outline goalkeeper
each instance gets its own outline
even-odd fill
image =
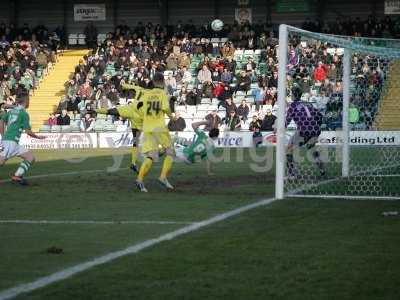
[[[186,163],[191,164],[195,162],[196,157],[200,157],[202,160],[206,159],[207,165],[207,170],[209,175],[213,175],[211,168],[211,163],[208,158],[208,154],[212,152],[215,148],[214,144],[214,140],[218,139],[219,133],[219,128],[214,128],[210,130],[208,135],[202,130],[199,127],[203,125],[209,125],[209,121],[205,120],[204,121],[196,122],[192,124],[195,134],[193,141],[190,145],[186,145],[183,149],[183,158]]]
[[[301,101],[302,92],[299,87],[294,87],[292,90],[293,100],[288,109],[286,115],[286,119],[285,126],[287,127],[292,120],[295,122],[297,129],[295,133],[290,140],[289,143],[286,156],[287,160],[288,177],[293,178],[296,176],[293,153],[296,147],[301,147],[305,146],[308,150],[311,150],[313,159],[319,170],[321,176],[325,176],[325,170],[320,157],[320,152],[315,148],[318,138],[321,133],[322,115],[311,103]]]

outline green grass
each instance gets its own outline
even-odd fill
[[[279,201],[171,241],[165,242],[134,255],[124,257],[25,295],[21,295],[19,299],[399,299],[400,269],[400,219],[386,219],[381,216],[382,211],[400,210],[399,202],[315,200],[297,200]],[[176,163],[170,180],[177,188],[175,192],[167,193],[155,183],[160,167],[157,162],[146,181],[150,194],[139,194],[133,187],[134,176],[126,169],[111,173],[101,172],[31,179],[31,187],[20,187],[7,183],[0,183],[0,220],[26,219],[31,220],[160,221],[197,222],[238,207],[273,196],[274,173],[255,173],[249,166],[249,154],[245,153],[244,162],[218,163],[215,177],[207,177],[204,164],[199,163],[192,166]],[[181,224],[0,224],[0,291],[30,281],[110,252],[144,241],[185,226]],[[38,163],[33,167],[30,175],[35,175],[87,170],[104,170],[114,164],[110,154],[124,154],[124,152],[91,151],[37,151]],[[12,173],[17,165],[12,161],[0,170],[0,180]],[[54,245],[64,249],[63,255],[47,254],[46,249]],[[71,164],[65,158],[89,156],[84,162]],[[127,166],[130,162],[125,154],[122,166]]]

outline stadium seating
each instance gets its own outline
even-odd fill
[[[76,33],[71,33],[72,34],[69,34],[68,39],[68,43],[71,47],[72,46],[78,45],[78,34]]]
[[[86,35],[84,34],[78,34],[78,45],[86,45]]]
[[[175,96],[177,106],[182,111],[180,104],[185,104],[181,94],[185,88],[188,93],[197,88],[200,95],[200,103],[197,108],[186,104],[184,116],[188,124],[195,117],[203,117],[210,112],[206,105],[218,106],[224,102],[204,90],[207,87],[197,81],[197,75],[203,64],[207,65],[212,73],[216,67],[218,58],[223,59],[223,65],[229,65],[228,56],[233,57],[233,62],[236,66],[232,68],[232,81],[227,84],[233,93],[232,98],[233,102],[238,106],[244,99],[249,106],[250,116],[258,115],[262,118],[267,108],[276,113],[277,108],[274,104],[276,100],[276,84],[270,82],[274,70],[276,70],[277,60],[276,48],[272,47],[267,52],[265,47],[249,48],[239,41],[232,40],[233,46],[229,55],[222,52],[222,48],[229,38],[205,37],[194,37],[188,40],[192,47],[186,48],[182,47],[177,53],[177,69],[174,64],[160,65],[166,79],[171,74],[178,80],[176,86],[169,88],[170,96]],[[314,52],[320,51],[309,41],[303,40],[297,45],[293,39],[296,54],[299,59],[299,64],[290,75],[291,79],[290,86],[298,82],[303,74],[297,73],[300,64],[304,65],[309,83],[308,92],[303,94],[303,101],[309,101],[324,111],[324,126],[325,130],[335,130],[341,123],[340,109],[334,104],[341,101],[341,91],[334,92],[326,89],[322,82],[315,79],[313,74],[318,62],[309,63],[303,55],[303,50],[308,49]],[[131,69],[138,63],[137,57],[143,53],[134,53],[132,65],[121,70],[119,61],[105,61],[104,74],[95,74],[101,77],[100,83],[90,81],[94,92],[90,101],[92,107],[97,107],[99,99],[93,95],[104,95],[109,96],[109,87],[116,83],[115,78],[119,78],[132,82],[138,81],[137,73],[149,74],[149,69],[142,72]],[[373,120],[380,106],[379,101],[388,72],[387,68],[383,68],[379,76],[379,82],[375,87],[376,91],[374,101],[368,104],[364,101],[357,103],[355,108],[360,113],[360,118],[353,128],[358,129],[367,128],[374,125],[365,121],[365,110],[371,111],[371,116]],[[362,77],[364,81],[372,76],[373,66],[371,65],[367,74],[360,69],[353,76],[352,93],[361,98],[367,94],[367,86],[355,80]],[[192,77],[190,81],[183,83],[179,81],[180,64],[180,53],[188,51],[189,59],[187,66]],[[117,84],[116,100],[112,100],[112,105],[124,105],[130,101],[129,96],[118,87],[118,79]],[[93,66],[95,62],[99,60],[100,54],[107,50],[105,44],[85,60],[84,65]],[[238,88],[239,78],[242,71],[247,73],[251,81],[250,88],[243,90]],[[116,126],[106,125],[99,116],[96,122],[95,130],[100,131],[116,129],[120,130],[124,126]],[[339,63],[343,55],[343,49],[339,48],[328,47],[326,52],[332,57],[337,56]],[[264,85],[271,95],[256,102],[260,90]],[[334,85],[341,80],[340,76],[328,79],[332,91]],[[79,44],[79,39],[84,39],[83,35],[77,34],[71,36]],[[97,38],[98,42],[103,42],[107,35],[99,34]],[[242,130],[248,128],[248,120],[243,119]],[[326,61],[321,58],[328,71],[330,67],[330,61]],[[217,84],[220,79],[217,75],[213,80],[213,85]],[[328,103],[321,105],[323,101],[322,97],[328,97]],[[366,61],[373,58],[360,57],[359,61]],[[115,45],[119,37],[111,35]],[[226,116],[222,109],[219,113],[222,117]],[[266,75],[266,80],[262,79],[262,75]],[[251,60],[255,65],[248,64]],[[277,45],[272,39],[272,45]],[[266,104],[259,108],[259,104]],[[223,69],[218,69],[219,74]],[[260,45],[257,39],[256,45]],[[208,49],[205,45],[211,45]],[[269,61],[272,57],[272,65]],[[287,99],[290,100],[290,92]],[[202,48],[198,49],[199,44]]]
[[[57,60],[57,50],[59,46],[59,40],[56,34],[37,28],[32,32],[28,30],[29,34],[25,35],[23,40],[20,36],[17,40],[12,40],[12,35],[2,36],[0,48],[0,64],[2,65],[0,71],[0,105],[6,102],[11,106],[18,97],[36,94],[40,83],[43,79],[52,69]],[[37,37],[48,41],[45,43],[39,43]]]
[[[400,88],[398,85],[397,81],[400,75],[400,62],[396,61],[392,66],[389,71],[388,78],[387,82],[382,93],[383,94],[379,104],[375,126],[377,128],[380,130],[389,130],[396,129],[400,127],[400,107],[398,104],[398,100],[400,97]]]

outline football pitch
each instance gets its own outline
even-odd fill
[[[61,151],[36,151],[37,161],[30,173],[30,187],[15,186],[5,180],[15,171],[17,161],[11,161],[0,170],[0,299],[87,299],[400,299],[400,218],[383,218],[382,211],[400,211],[400,202],[384,201],[289,199],[274,201],[274,169],[267,172],[254,172],[258,167],[272,163],[260,160],[252,163],[246,151],[242,158],[232,149],[230,161],[216,164],[214,176],[207,176],[205,164],[199,163],[190,166],[180,163],[175,164],[170,179],[177,191],[167,192],[155,182],[160,170],[160,163],[155,163],[146,181],[149,194],[138,193],[134,186],[134,177],[129,168],[128,150],[65,150]],[[61,253],[51,253],[49,247],[56,247]]]

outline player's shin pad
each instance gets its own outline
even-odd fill
[[[173,161],[173,157],[169,155],[167,155],[164,160],[162,169],[160,177],[160,179],[165,179],[168,175],[172,167]]]
[[[153,161],[152,159],[147,157],[144,161],[139,171],[139,175],[138,175],[137,179],[139,182],[143,182],[144,178],[147,174],[151,168]]]

